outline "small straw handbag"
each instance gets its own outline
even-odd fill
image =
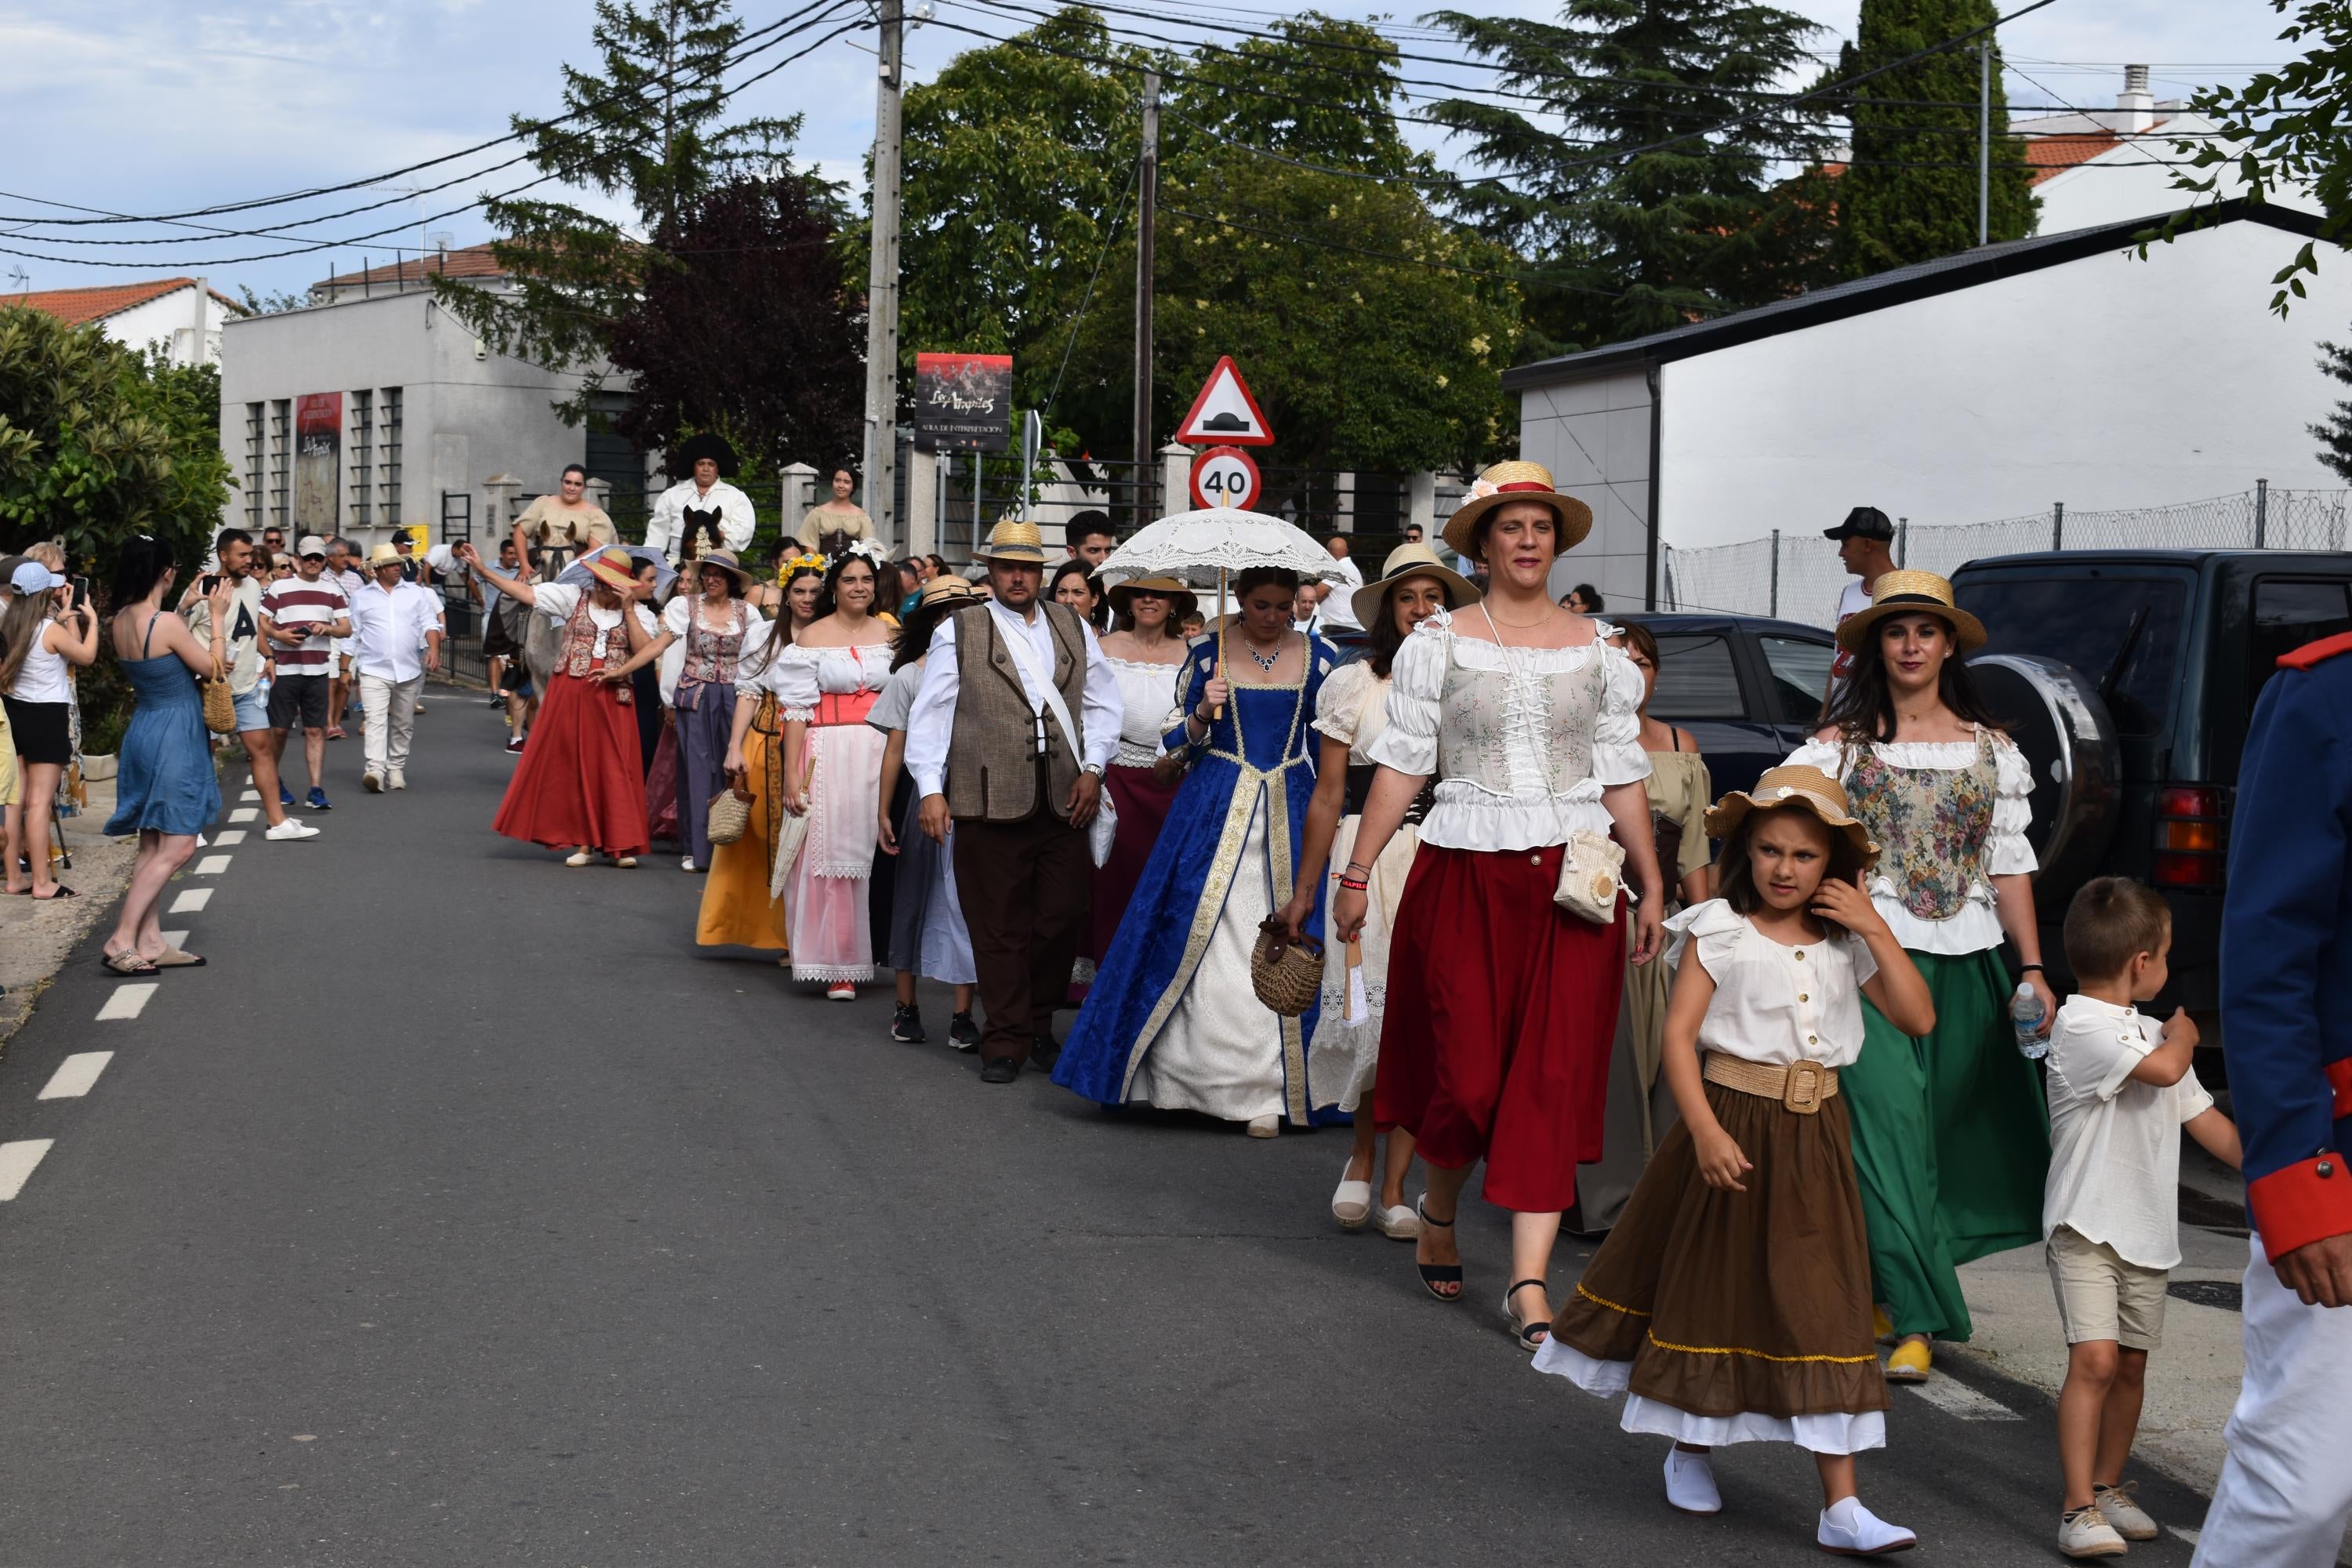
[[[211,676],[200,679],[204,720],[208,731],[217,736],[234,733],[237,728],[235,699],[226,678],[221,671],[220,658],[215,649],[213,664],[214,672]]]
[[[1250,963],[1253,989],[1260,1002],[1278,1015],[1290,1017],[1300,1016],[1312,1005],[1320,989],[1323,966],[1323,944],[1313,937],[1302,936],[1294,943],[1283,921],[1271,917],[1262,922]]]
[[[742,784],[730,782],[730,785],[712,797],[708,806],[707,838],[712,845],[730,845],[740,842],[748,829],[751,795]]]

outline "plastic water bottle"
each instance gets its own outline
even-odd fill
[[[2047,1012],[2039,994],[2030,984],[2020,983],[2011,1004],[2010,1012],[2019,1050],[2026,1058],[2038,1060],[2047,1056],[2050,1047],[2048,1038],[2037,1034]]]

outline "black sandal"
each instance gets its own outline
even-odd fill
[[[1437,1287],[1449,1282],[1460,1287],[1465,1277],[1461,1264],[1444,1265],[1422,1264],[1417,1261],[1416,1267],[1425,1289],[1433,1298],[1442,1303],[1456,1304],[1464,1298],[1460,1288],[1451,1294],[1443,1293]],[[1423,1206],[1425,1194],[1415,1199],[1415,1213],[1423,1225],[1442,1228],[1452,1228],[1454,1222],[1435,1220],[1427,1215]]]
[[[1507,1290],[1503,1304],[1503,1310],[1519,1347],[1529,1353],[1538,1351],[1549,1339],[1549,1320],[1520,1320],[1513,1310],[1512,1301],[1518,1290],[1533,1286],[1548,1292],[1548,1282],[1539,1277],[1515,1281]]]
[[[33,895],[35,901],[51,901],[77,897],[76,891],[68,886],[59,883],[53,886],[53,891],[49,898],[45,900],[37,895]]]

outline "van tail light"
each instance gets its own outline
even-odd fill
[[[2209,786],[2168,786],[2158,791],[2156,805],[2156,838],[2152,881],[2158,887],[2218,890],[2223,884],[2226,860],[2228,805],[2224,790]]]

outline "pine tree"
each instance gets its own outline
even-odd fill
[[[2308,433],[2323,444],[2315,455],[2324,465],[2352,484],[2352,400],[2338,401],[2326,421],[2307,426]],[[2322,353],[2317,364],[2326,374],[2347,385],[2352,385],[2352,347],[2324,342],[2317,345]]]
[[[1974,44],[1949,49],[1869,79],[1846,96],[1826,100],[1852,121],[1853,162],[1836,180],[1836,230],[1832,250],[1839,276],[1854,278],[1953,254],[1978,245],[1980,63]],[[1994,0],[1862,0],[1855,42],[1843,47],[1832,79],[1844,80],[1988,25],[1996,18]],[[1998,50],[1992,33],[1977,41],[1994,49],[1990,117],[1991,151],[1988,238],[1995,242],[2022,237],[2032,230],[2038,201],[2030,191],[2021,146],[2010,136]]]
[[[1470,100],[1446,100],[1432,112],[1461,135],[1473,160],[1499,177],[1456,187],[1448,196],[1454,209],[1480,230],[1528,257],[1547,280],[1528,286],[1521,355],[1613,342],[1788,295],[1829,277],[1822,265],[1826,205],[1811,184],[1772,178],[1775,163],[1813,161],[1825,144],[1820,124],[1780,110],[1774,98],[1790,73],[1805,67],[1817,26],[1795,13],[1747,0],[1565,0],[1559,24],[1443,11],[1431,19],[1456,34],[1470,55],[1500,69],[1499,88],[1540,100],[1529,112]]]

